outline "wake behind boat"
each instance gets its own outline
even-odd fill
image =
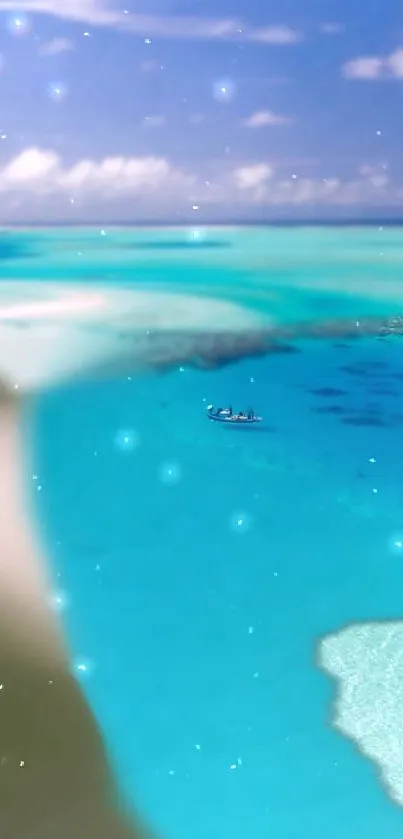
[[[240,410],[238,413],[233,413],[232,408],[216,408],[210,404],[207,408],[207,415],[209,419],[213,421],[235,425],[249,425],[258,423],[262,421],[262,417],[256,416],[252,408],[245,412]]]

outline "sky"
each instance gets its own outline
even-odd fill
[[[274,4],[267,0],[63,0],[0,0],[0,223],[64,221],[68,222],[165,220],[171,223],[246,220],[346,218],[403,216],[403,158],[401,150],[403,90],[403,7],[394,0],[338,0],[283,0]]]

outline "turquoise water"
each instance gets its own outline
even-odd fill
[[[117,376],[113,382],[86,381],[55,389],[37,400],[36,412],[36,455],[32,491],[53,562],[54,587],[66,606],[63,614],[80,680],[104,731],[124,791],[169,839],[323,837],[330,839],[397,839],[403,828],[403,813],[385,794],[373,765],[328,725],[335,688],[314,664],[318,638],[351,622],[402,617],[403,559],[389,550],[392,535],[403,531],[401,464],[403,373],[400,338],[329,338],[292,341],[293,352],[277,353],[214,369],[196,369],[185,361],[167,372]],[[168,291],[233,302],[262,314],[272,324],[399,315],[402,305],[403,231],[398,228],[143,230],[12,230],[0,237],[0,279],[96,284]],[[205,421],[207,403],[252,406],[267,422],[255,430],[229,429]]]

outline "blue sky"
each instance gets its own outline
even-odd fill
[[[398,214],[403,197],[403,166],[400,148],[403,92],[403,11],[394,0],[376,0],[369,7],[360,0],[283,0],[275,6],[258,0],[177,0],[23,0],[18,4],[0,0],[0,220],[55,218],[72,222],[87,219],[189,218],[218,219]]]

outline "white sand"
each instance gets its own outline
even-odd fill
[[[170,356],[173,332],[184,332],[187,337],[186,352],[190,351],[193,338],[197,342],[199,332],[227,333],[242,333],[263,328],[262,319],[256,314],[240,306],[214,299],[204,299],[187,295],[168,294],[98,285],[66,285],[40,282],[20,283],[10,281],[0,283],[0,376],[13,387],[17,385],[21,392],[36,390],[95,368],[109,367],[115,363],[118,369],[120,359],[135,370],[147,363],[147,356],[152,357],[155,345],[149,340],[150,333],[159,333],[158,359],[164,358],[164,347]]]
[[[336,681],[337,693],[332,716],[332,725],[356,744],[362,754],[374,761],[390,798],[403,807],[403,621],[353,624],[332,635],[325,637],[319,645],[318,656],[319,666]]]

